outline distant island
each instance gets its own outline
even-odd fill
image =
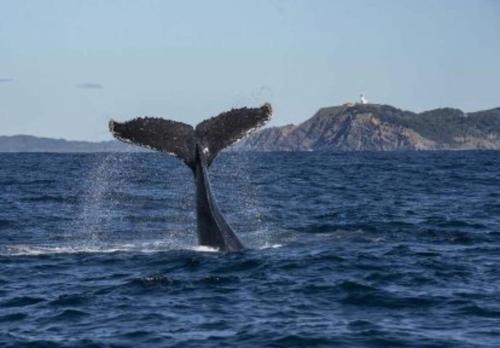
[[[469,113],[453,108],[442,108],[419,113],[402,110],[389,105],[356,103],[324,108],[320,109],[315,115],[301,124],[266,128],[249,136],[232,147],[230,151],[387,151],[410,150],[460,150],[491,149],[500,150],[500,108]],[[62,139],[41,138],[27,135],[16,135],[12,136],[0,136],[0,152],[135,152],[148,150],[115,141],[92,142],[82,141],[70,141]]]
[[[69,153],[105,152],[128,152],[147,151],[149,150],[140,148],[113,140],[111,141],[96,142],[82,141],[70,141],[62,139],[58,139],[38,137],[27,135],[15,135],[13,136],[0,136],[0,152],[46,152]]]

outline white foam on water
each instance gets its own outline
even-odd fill
[[[221,251],[217,248],[213,248],[208,246],[194,245],[175,245],[168,241],[164,242],[158,241],[147,241],[149,242],[135,243],[107,244],[99,245],[64,245],[60,246],[42,245],[29,245],[25,244],[13,245],[9,245],[5,246],[0,249],[0,256],[35,256],[46,255],[69,254],[103,254],[119,252],[152,253],[181,250],[185,250],[204,253],[213,253]],[[284,244],[274,243],[266,243],[255,248],[248,248],[259,250],[281,248]]]
[[[261,246],[258,248],[259,250],[270,249],[280,248],[283,247],[283,244],[275,243],[277,244],[266,243],[265,244]]]
[[[0,255],[5,256],[37,256],[41,255],[64,254],[91,253],[109,253],[126,250],[124,247],[104,248],[81,247],[63,246],[41,246],[19,245],[14,245],[10,246],[6,246],[4,251],[0,252]]]
[[[211,248],[213,247],[199,245],[192,248],[191,250],[199,252],[218,252],[221,251],[217,248]]]
[[[142,243],[132,243],[116,244],[96,246],[54,246],[46,245],[42,246],[38,245],[16,245],[4,246],[0,251],[0,256],[36,256],[45,255],[68,254],[102,254],[119,252],[152,253],[180,250],[188,250],[198,252],[218,252],[218,249],[204,246],[196,246],[172,247],[171,243],[159,242],[146,242]]]

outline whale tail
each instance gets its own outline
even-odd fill
[[[162,152],[170,153],[182,160],[193,170],[196,158],[196,145],[200,146],[207,159],[207,164],[210,165],[220,151],[234,143],[264,124],[270,119],[272,112],[271,104],[266,104],[259,108],[247,108],[233,109],[199,123],[196,128],[181,122],[149,117],[137,118],[123,123],[110,120],[109,125],[110,132],[119,140]]]

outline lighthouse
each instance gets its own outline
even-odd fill
[[[363,104],[368,104],[368,102],[363,93],[361,93],[360,96],[360,103]]]

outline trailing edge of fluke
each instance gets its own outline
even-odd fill
[[[267,103],[259,108],[247,108],[233,109],[199,123],[195,128],[182,122],[150,117],[138,118],[122,123],[111,120],[109,124],[109,128],[114,137],[122,141],[175,155],[191,168],[194,176],[196,187],[196,200],[198,235],[200,245],[208,246],[223,251],[238,251],[244,247],[218,209],[210,188],[207,172],[208,168],[221,150],[229,146],[263,125],[270,120],[272,112],[271,105]]]

